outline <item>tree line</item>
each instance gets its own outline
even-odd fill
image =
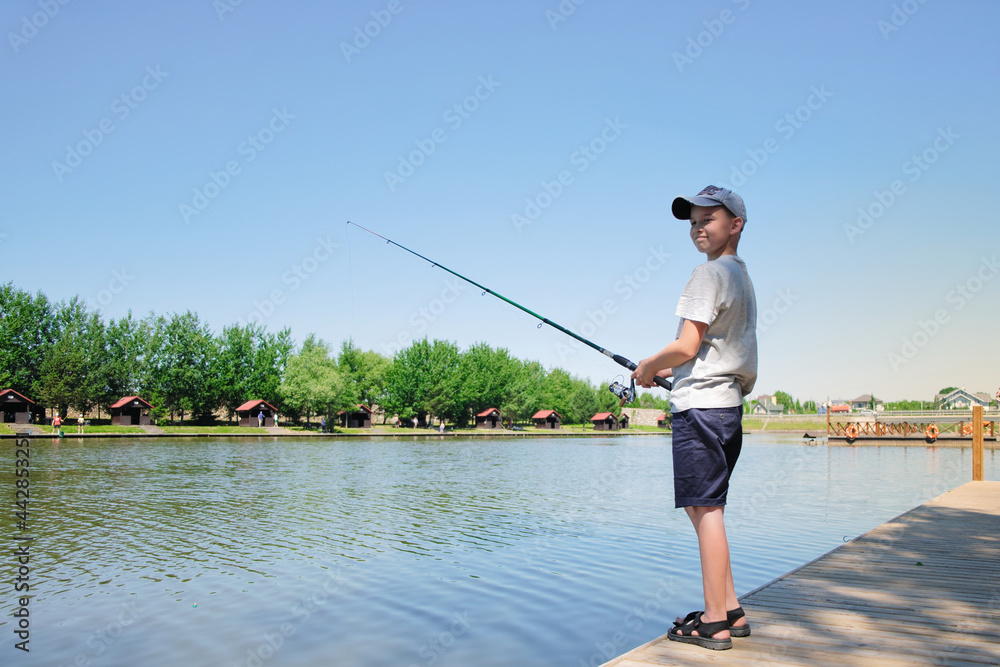
[[[193,312],[118,318],[104,321],[98,312],[90,311],[79,297],[53,303],[41,291],[32,294],[9,283],[0,286],[0,389],[9,387],[64,416],[70,408],[84,414],[109,413],[110,405],[124,396],[140,396],[155,406],[154,417],[211,423],[220,413],[232,418],[237,407],[249,399],[267,399],[286,419],[325,417],[331,424],[337,413],[363,404],[382,408],[384,414],[405,419],[429,415],[460,427],[471,423],[476,413],[497,407],[506,419],[524,422],[540,409],[555,409],[566,424],[585,423],[597,412],[619,412],[618,399],[603,385],[595,386],[558,368],[547,370],[538,362],[513,358],[506,349],[478,343],[463,351],[450,341],[422,339],[390,357],[358,348],[350,339],[335,347],[311,333],[297,346],[287,328],[275,333],[258,324],[225,326],[218,335]],[[642,393],[639,406],[669,410],[667,399]]]

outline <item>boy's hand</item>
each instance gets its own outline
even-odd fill
[[[652,388],[654,385],[654,377],[666,378],[672,376],[672,369],[668,368],[657,371],[654,371],[654,367],[649,358],[639,361],[636,370],[631,374],[631,378],[635,380],[637,384],[644,388]]]

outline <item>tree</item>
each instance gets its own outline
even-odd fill
[[[500,409],[504,417],[513,417],[504,410],[517,387],[519,364],[510,357],[508,350],[501,348],[494,349],[485,343],[477,343],[461,354],[459,362],[459,373],[461,380],[459,391],[459,399],[465,411],[470,417],[492,407]]]
[[[432,343],[425,338],[396,353],[386,376],[385,404],[387,413],[394,413],[404,420],[430,413],[455,424],[469,423],[468,411],[464,409],[458,396],[460,388],[459,368],[460,356],[457,346],[451,342],[436,340]]]
[[[307,423],[313,414],[325,415],[329,424],[338,410],[352,408],[346,380],[337,368],[335,360],[330,357],[328,344],[311,333],[305,340],[299,352],[289,357],[284,380],[278,388],[279,395],[295,414],[305,413]]]
[[[101,388],[97,404],[110,412],[110,405],[123,397],[142,394],[146,378],[147,344],[151,324],[150,320],[136,320],[130,310],[126,316],[116,320],[112,319],[105,328],[104,346],[105,360],[101,367]]]
[[[777,404],[783,406],[785,413],[789,413],[794,412],[795,406],[794,401],[790,395],[782,391],[775,391],[774,397]]]
[[[350,340],[343,341],[337,363],[338,368],[345,377],[349,387],[349,393],[353,402],[364,404],[370,407],[383,404],[386,388],[386,377],[392,361],[383,355],[373,351],[363,351]]]
[[[218,354],[214,361],[215,374],[219,379],[219,395],[221,403],[231,417],[239,405],[250,399],[260,399],[280,404],[278,390],[292,347],[289,328],[284,329],[277,334],[269,334],[261,325],[249,324],[244,327],[238,325],[226,326],[218,340]]]
[[[182,315],[174,313],[169,319],[161,316],[150,321],[150,354],[148,359],[150,396],[151,402],[162,410],[170,410],[171,420],[176,412],[183,422],[185,414],[192,414],[202,420],[209,419],[220,402],[220,387],[213,362],[217,355],[218,346],[207,324],[201,322],[196,314],[189,311]]]
[[[16,288],[9,282],[0,286],[0,388],[10,388],[30,397],[38,396],[36,384],[42,376],[41,365],[48,354],[58,332],[52,306],[45,295],[38,291],[34,297],[26,291]]]

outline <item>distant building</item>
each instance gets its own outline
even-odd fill
[[[870,394],[864,394],[856,398],[855,398],[850,401],[850,406],[852,410],[875,410],[880,411],[884,410],[884,404]]]
[[[7,423],[26,424],[30,422],[30,406],[36,403],[12,389],[6,389],[0,392],[0,423]]]
[[[628,428],[630,421],[629,415],[627,413],[623,413],[619,420],[619,428],[623,430]]]
[[[613,413],[607,412],[595,414],[590,420],[593,424],[595,430],[605,430],[609,431],[618,430],[618,420]]]
[[[135,396],[130,396],[122,398],[111,406],[111,424],[122,426],[147,426],[151,424],[151,411],[154,407],[142,398]]]
[[[554,410],[541,410],[533,415],[532,419],[536,428],[543,429],[561,429],[561,424],[562,416]]]
[[[500,422],[501,414],[499,410],[495,408],[490,408],[476,415],[476,428],[491,429],[501,428]]]
[[[259,416],[262,412],[264,416],[263,427],[274,427],[277,410],[266,401],[259,399],[254,399],[246,402],[237,408],[236,412],[238,420],[238,425],[242,427],[256,427],[261,426]]]
[[[984,392],[978,392],[974,393],[966,391],[963,387],[963,389],[956,389],[946,394],[936,394],[935,401],[941,409],[971,409],[972,406],[979,405],[986,407],[990,404],[990,398],[988,393]]]
[[[760,395],[751,407],[751,414],[770,416],[780,415],[784,413],[784,406],[777,403],[775,397],[771,395]]]
[[[665,412],[659,414],[657,418],[657,427],[662,428],[669,428],[672,421]]]
[[[359,404],[356,410],[352,411],[341,411],[337,413],[342,428],[372,428],[372,422],[373,410],[364,404]]]

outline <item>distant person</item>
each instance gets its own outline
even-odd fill
[[[52,434],[56,434],[60,427],[62,422],[60,417],[58,413],[56,413],[52,421],[53,427]]]
[[[261,409],[258,415],[258,421],[259,427],[263,427],[264,426],[265,418],[264,414]]]
[[[326,422],[325,417],[321,417],[321,432],[326,432]]]
[[[77,418],[78,433],[82,433],[84,432],[84,428],[85,422],[83,415],[82,414]]]
[[[440,434],[445,432],[445,424],[443,420],[441,420],[439,424],[439,430]]]
[[[684,508],[695,529],[698,538],[705,608],[677,619],[667,638],[716,650],[732,648],[731,636],[749,636],[750,629],[736,596],[724,521],[729,481],[742,447],[742,410],[744,397],[750,394],[757,378],[756,306],[754,289],[743,261],[736,252],[747,219],[743,198],[728,189],[708,186],[692,198],[676,197],[671,205],[674,217],[690,222],[690,236],[697,250],[705,254],[708,260],[695,268],[681,296],[675,314],[681,318],[676,338],[656,354],[641,361],[631,376],[645,389],[654,386],[654,376],[674,378],[670,399],[673,422],[673,458],[675,506]]]

